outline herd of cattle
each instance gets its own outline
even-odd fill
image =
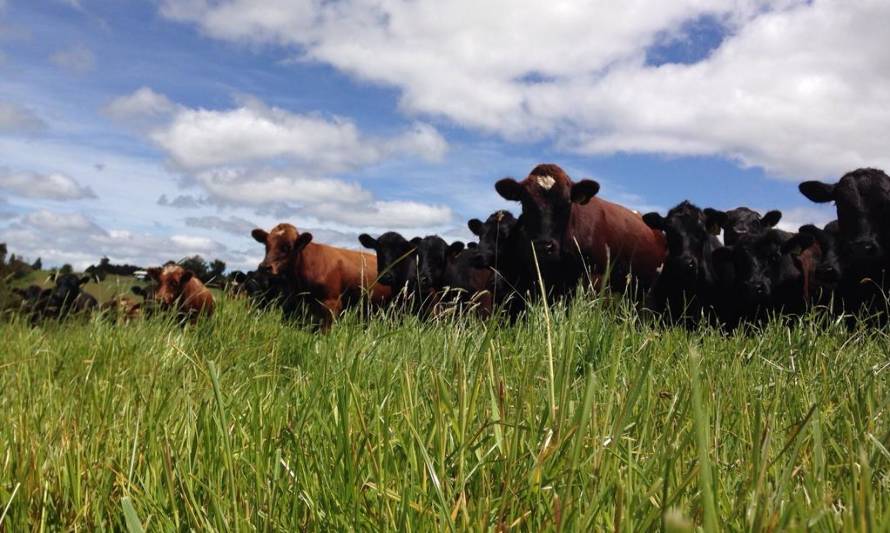
[[[573,181],[558,165],[541,164],[521,181],[506,177],[494,184],[499,196],[522,205],[519,217],[499,210],[484,220],[472,219],[467,224],[479,242],[450,244],[437,235],[408,239],[395,232],[359,236],[360,243],[374,254],[314,243],[311,234],[281,223],[269,231],[254,229],[251,236],[265,247],[265,256],[255,272],[235,274],[232,291],[247,295],[262,306],[279,305],[287,315],[305,311],[325,328],[348,306],[363,302],[375,307],[400,302],[401,308],[426,317],[444,308],[471,308],[484,317],[500,310],[514,319],[534,297],[571,298],[579,285],[631,292],[645,306],[673,322],[691,326],[703,322],[733,328],[744,322],[759,322],[774,316],[799,314],[814,306],[849,315],[880,316],[885,310],[886,271],[890,265],[890,178],[880,169],[861,169],[845,174],[836,185],[813,181],[800,184],[802,194],[816,203],[836,203],[838,219],[821,228],[809,224],[792,233],[776,229],[782,212],[758,213],[745,207],[724,212],[683,202],[665,214],[641,214],[597,197],[600,185],[592,180]],[[213,295],[194,275],[170,262],[164,267],[149,269],[150,287],[140,290],[145,306],[176,309],[190,319],[213,312]],[[52,289],[25,298],[45,298],[45,309],[85,309],[98,304],[78,288],[86,280],[63,275]]]

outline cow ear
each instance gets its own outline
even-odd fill
[[[765,225],[769,227],[774,227],[778,224],[782,217],[782,212],[778,210],[773,210],[768,212],[762,217],[761,222]]]
[[[267,241],[268,235],[267,231],[257,228],[251,231],[251,235],[257,242],[265,244]]]
[[[664,226],[664,219],[659,213],[655,212],[646,213],[642,218],[645,224],[651,228],[657,230],[663,230]]]
[[[814,225],[810,224],[802,226],[798,230],[800,234],[808,234],[817,237],[822,234],[825,230],[821,229]]]
[[[585,179],[571,185],[571,202],[583,205],[587,204],[600,190],[600,184],[593,180]]]
[[[808,199],[816,203],[827,203],[834,200],[836,185],[823,183],[818,181],[807,181],[799,185],[800,192]]]
[[[368,234],[364,233],[358,236],[358,238],[363,247],[370,249],[377,250],[378,241]]]
[[[194,277],[194,273],[191,271],[185,271],[181,277],[180,280],[180,285],[184,285],[188,283]]]
[[[781,245],[781,250],[782,254],[798,255],[814,244],[815,240],[814,235],[807,233],[798,233]]]
[[[465,246],[463,242],[459,241],[455,241],[449,245],[447,250],[446,255],[450,257],[454,257],[464,250]]]
[[[482,235],[483,225],[482,221],[474,218],[468,221],[468,227],[471,232],[475,235],[480,236]]]
[[[725,212],[710,208],[706,208],[704,211],[705,215],[705,223],[708,231],[714,235],[719,235],[727,220],[727,216]]]
[[[504,178],[495,183],[495,187],[496,191],[500,196],[509,201],[520,201],[522,198],[524,190],[521,184],[512,178]]]
[[[84,285],[90,282],[91,280],[89,276],[85,276],[79,279],[79,285]]]
[[[302,232],[298,237],[294,247],[294,253],[298,253],[304,248],[312,241],[313,237],[312,233],[306,232]]]
[[[147,277],[155,281],[160,281],[161,271],[161,269],[156,267],[146,269]]]

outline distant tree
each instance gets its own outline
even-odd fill
[[[0,265],[4,265],[7,253],[7,247],[6,243],[0,243]]]
[[[220,279],[224,277],[224,273],[226,269],[226,263],[219,259],[215,259],[210,263],[209,268],[209,273],[212,278],[220,278]]]
[[[40,257],[38,257],[30,267],[34,270],[42,270],[42,261]]]
[[[205,281],[209,278],[209,268],[206,261],[199,255],[185,258],[179,262],[180,266],[194,273],[200,280]]]

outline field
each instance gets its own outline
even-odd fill
[[[788,326],[776,323],[760,331],[733,334],[665,328],[642,319],[622,301],[587,297],[569,306],[537,307],[514,325],[457,318],[424,323],[412,318],[351,313],[325,335],[285,324],[275,312],[252,311],[243,300],[221,299],[216,316],[193,327],[179,328],[166,316],[119,325],[99,318],[31,328],[22,319],[0,324],[0,448],[0,530],[287,530],[553,530],[604,531],[773,530],[860,531],[884,529],[890,522],[890,425],[887,418],[890,341],[884,330],[854,330],[814,314]]]

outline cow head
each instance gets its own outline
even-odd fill
[[[473,219],[468,222],[468,226],[471,232],[480,238],[478,244],[474,247],[470,261],[471,265],[476,268],[486,268],[490,267],[497,268],[499,259],[505,257],[508,244],[516,235],[518,231],[518,221],[509,211],[499,210],[492,214],[483,222],[478,219]]]
[[[715,235],[719,234],[722,228],[724,235],[724,245],[731,246],[736,244],[740,239],[750,237],[755,238],[765,233],[778,224],[782,217],[782,213],[777,210],[770,211],[762,216],[757,212],[745,207],[741,207],[728,211],[721,211],[709,208],[704,211],[710,228]]]
[[[819,246],[820,254],[816,261],[814,271],[815,281],[821,286],[828,288],[835,288],[841,280],[844,271],[839,250],[839,232],[836,221],[826,225],[824,229],[811,225],[806,225],[799,228],[799,233],[811,235]]]
[[[168,264],[163,267],[149,268],[147,271],[149,277],[156,282],[157,286],[154,292],[154,299],[161,304],[168,307],[173,305],[183,294],[184,287],[195,277],[193,273],[176,264]]]
[[[792,235],[776,230],[769,230],[763,235],[741,239],[734,246],[716,249],[713,253],[713,258],[716,263],[729,263],[732,268],[737,293],[742,299],[740,303],[747,307],[762,307],[772,303],[773,296],[781,285],[800,278],[801,273],[793,257],[813,243],[812,237],[806,236],[800,239],[792,239]]]
[[[505,178],[497,182],[495,186],[497,192],[506,200],[520,202],[522,206],[522,222],[524,231],[534,247],[536,255],[541,263],[549,263],[559,259],[562,252],[563,240],[570,218],[573,205],[585,205],[598,193],[600,187],[598,183],[592,180],[583,180],[576,183],[558,166],[553,164],[542,164],[533,169],[529,176],[520,181],[510,178]]]
[[[668,248],[668,255],[665,261],[664,272],[668,271],[681,279],[691,282],[698,278],[706,262],[710,262],[710,253],[719,245],[709,229],[708,218],[702,210],[687,201],[685,201],[669,211],[665,218],[654,212],[645,214],[642,219],[650,228],[661,231],[665,234]]]
[[[417,281],[419,289],[426,291],[443,287],[445,283],[445,274],[449,246],[440,236],[428,236],[421,238],[413,238],[410,243],[417,249]]]
[[[258,269],[270,271],[275,276],[288,273],[298,261],[302,250],[312,241],[312,234],[307,232],[299,233],[293,225],[284,223],[276,226],[269,232],[257,228],[250,233],[256,241],[265,245],[265,256]]]
[[[367,234],[360,234],[359,240],[363,247],[376,251],[377,260],[377,268],[380,283],[395,289],[400,289],[406,285],[414,286],[417,274],[416,261],[416,247],[397,232],[386,232],[376,239]]]
[[[80,277],[74,274],[65,274],[56,277],[54,286],[49,295],[49,303],[50,307],[61,308],[72,305],[77,298],[81,293],[81,286],[89,282],[90,277]]]
[[[882,171],[877,169],[866,168],[853,171],[843,176],[837,184],[830,184],[817,181],[810,181],[800,184],[799,188],[802,194],[812,201],[818,203],[834,202],[837,209],[839,235],[842,243],[843,253],[851,263],[866,270],[885,265],[890,242],[890,224],[886,223],[890,215],[890,177]]]

